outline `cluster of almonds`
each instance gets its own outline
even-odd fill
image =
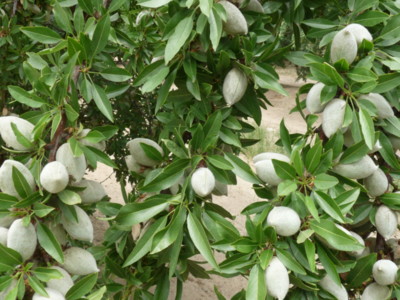
[[[60,146],[56,154],[56,160],[48,163],[41,170],[39,181],[42,188],[53,195],[65,190],[68,185],[84,188],[78,192],[83,204],[98,202],[106,196],[106,192],[101,184],[95,181],[83,179],[87,165],[84,155],[74,156],[70,144],[66,143]],[[95,259],[91,253],[84,249],[77,247],[69,247],[64,252],[64,261],[61,267],[52,267],[59,271],[62,277],[58,279],[53,279],[47,282],[47,292],[52,300],[62,299],[73,284],[70,274],[75,275],[85,275],[99,271]],[[24,261],[31,259],[37,247],[37,235],[35,225],[31,222],[24,224],[23,219],[10,215],[0,218],[0,243],[20,253]],[[68,219],[62,214],[60,225],[48,220],[46,224],[62,246],[67,246],[68,242],[67,234],[74,239],[91,243],[93,239],[93,225],[87,213],[77,205],[73,205],[78,221]],[[21,173],[32,192],[36,189],[36,182],[29,168],[30,162],[25,165],[15,160],[5,160],[0,168],[0,190],[21,200],[21,198],[14,184],[12,175],[14,167]],[[0,135],[7,146],[16,150],[25,151],[32,150],[27,148],[18,141],[10,124],[14,124],[22,135],[29,140],[32,140],[33,124],[21,118],[13,116],[0,117]],[[85,145],[103,149],[105,145],[101,143],[95,144],[82,140]],[[81,137],[86,136],[90,131],[86,129],[81,132]],[[47,299],[35,293],[33,299]]]

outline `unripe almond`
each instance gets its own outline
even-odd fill
[[[389,285],[393,284],[396,280],[397,273],[398,269],[397,265],[393,262],[391,260],[381,259],[376,262],[373,266],[372,274],[373,274],[374,279],[378,284],[383,285]]]
[[[33,176],[27,167],[21,163],[17,161],[11,160],[5,160],[0,168],[0,190],[4,193],[20,198],[20,197],[16,189],[13,181],[12,176],[13,167],[17,168],[18,170],[23,176],[27,182],[32,191],[34,190],[35,186],[35,181]]]
[[[267,219],[267,225],[274,227],[277,234],[281,236],[291,236],[295,234],[299,231],[301,225],[301,221],[299,216],[296,211],[288,207],[282,206],[274,207],[269,213]]]
[[[138,164],[132,155],[129,155],[125,157],[125,162],[129,171],[132,172],[136,173],[140,173],[142,168],[141,165]]]
[[[99,272],[96,261],[92,254],[86,250],[76,247],[71,247],[64,251],[64,261],[63,268],[69,273],[73,275],[87,275],[91,273]]]
[[[79,207],[79,206],[74,205],[78,221],[76,223],[75,219],[71,220],[67,219],[63,214],[62,217],[62,222],[63,226],[70,236],[75,239],[83,241],[92,242],[94,237],[93,230],[93,226],[91,221],[89,217],[84,210]]]
[[[288,292],[289,288],[289,278],[287,269],[277,257],[273,257],[270,262],[268,267],[266,268],[265,275],[265,280],[268,294],[273,297],[277,298],[279,300],[283,300],[286,296]]]
[[[323,111],[322,120],[322,128],[324,133],[326,137],[330,137],[342,128],[343,123],[345,114],[346,103],[343,99],[335,98],[329,102],[326,106]]]
[[[361,43],[364,39],[368,41],[372,42],[373,38],[367,28],[360,24],[354,23],[346,26],[344,29],[348,31],[355,37],[357,44],[358,45],[362,44]]]
[[[391,290],[386,286],[380,285],[376,283],[370,283],[365,289],[362,294],[361,299],[362,300],[384,300],[389,298],[391,294]]]
[[[290,158],[287,156],[283,154],[271,152],[262,152],[253,157],[253,162],[254,164],[260,161],[265,160],[270,160],[274,159],[290,163]]]
[[[80,181],[83,177],[86,171],[87,166],[85,157],[83,154],[79,156],[75,157],[73,153],[69,143],[65,143],[58,148],[56,155],[56,160],[63,164],[66,168],[70,176],[72,176],[75,181]]]
[[[312,114],[314,114],[322,112],[326,105],[326,103],[324,104],[321,103],[321,94],[322,90],[325,86],[322,82],[318,82],[310,89],[307,95],[306,100],[306,107],[308,111]]]
[[[147,156],[141,145],[142,143],[152,147],[156,149],[161,155],[162,157],[164,154],[163,149],[155,142],[149,139],[145,138],[135,138],[127,143],[127,146],[130,152],[130,153],[138,164],[150,167],[154,166],[160,163],[159,162],[159,161],[154,160]]]
[[[37,243],[37,236],[36,231],[34,226],[30,222],[27,227],[23,225],[23,219],[16,219],[11,225],[8,232],[7,239],[7,247],[12,249],[20,253],[23,259],[26,260],[30,258],[34,253],[36,249]]]
[[[106,192],[102,184],[96,181],[83,179],[79,182],[73,184],[73,186],[80,187],[84,187],[85,189],[77,192],[81,198],[83,204],[84,203],[93,203],[97,202],[101,200],[105,197],[107,196]]]
[[[7,146],[16,150],[22,151],[31,150],[20,143],[19,143],[15,134],[10,123],[14,123],[22,135],[29,140],[32,140],[32,134],[34,127],[34,125],[24,119],[18,117],[12,116],[5,116],[0,118],[0,133],[3,140]]]
[[[228,34],[247,34],[248,32],[248,28],[247,23],[245,18],[241,12],[236,6],[231,3],[227,1],[224,0],[219,2],[224,8],[226,12],[226,21],[224,24],[224,31]]]
[[[40,182],[44,189],[51,193],[58,193],[62,191],[67,187],[69,180],[69,176],[68,172],[66,168],[62,163],[57,161],[53,161],[45,165],[40,174]]]
[[[257,0],[250,0],[247,5],[242,9],[245,11],[250,11],[263,14],[264,13],[265,13],[264,9],[260,2]],[[240,0],[238,1],[240,5],[244,2],[246,1],[244,0]]]
[[[344,144],[346,147],[350,147],[355,144],[354,140],[352,136],[351,130],[347,130],[344,134],[343,136],[344,138]],[[374,153],[382,149],[382,146],[379,140],[378,139],[372,149],[367,153],[369,154]]]
[[[89,129],[84,129],[80,132],[79,137],[83,138],[79,140],[82,145],[83,145],[95,148],[101,151],[104,151],[106,147],[106,145],[105,141],[103,141],[95,143],[89,141],[85,139],[84,138],[85,137],[88,135],[91,130]]]
[[[365,99],[373,103],[377,109],[377,113],[378,117],[382,119],[392,117],[394,116],[394,112],[391,106],[387,100],[381,95],[376,93],[368,93],[370,94],[360,96],[359,99]]]
[[[349,300],[347,291],[343,285],[339,285],[333,281],[333,280],[327,273],[323,278],[318,284],[325,290],[337,298],[337,300]]]
[[[248,84],[246,74],[237,68],[234,68],[229,71],[225,77],[223,84],[223,96],[228,106],[230,106],[236,103],[241,100],[246,91]]]
[[[215,186],[215,178],[212,172],[207,168],[199,168],[192,174],[191,181],[191,185],[193,189],[196,194],[202,197],[204,197],[210,194],[213,190]]]
[[[368,249],[369,251],[369,248],[363,248],[363,249],[355,251],[350,251],[349,254],[354,257],[359,258],[363,257],[365,253],[365,249]],[[359,243],[365,247],[365,243],[362,237],[356,233],[352,231],[350,231],[350,235],[356,239]]]
[[[4,245],[2,246],[7,246],[7,241],[8,229],[4,227],[0,227],[0,244]]]
[[[389,183],[386,175],[379,167],[373,174],[369,176],[364,179],[364,185],[368,192],[372,197],[376,197],[381,195],[385,193],[389,186]]]
[[[53,289],[49,288],[45,288],[45,290],[49,296],[50,297],[43,296],[37,293],[34,294],[32,298],[32,300],[50,300],[48,299],[55,300],[65,300],[65,297],[59,292]]]
[[[385,205],[381,205],[378,209],[375,216],[375,222],[377,230],[382,236],[386,239],[390,238],[396,231],[398,222],[397,221],[397,217],[395,213]]]
[[[334,37],[332,41],[330,53],[331,61],[334,63],[341,59],[345,59],[350,65],[354,61],[357,55],[358,48],[356,39],[350,31],[345,28],[337,33]]]
[[[391,143],[394,150],[399,150],[400,148],[400,138],[396,136],[392,135],[388,135],[388,137]]]
[[[281,161],[290,162],[290,159],[286,156],[282,154],[274,153],[263,153],[254,157],[253,161],[257,161],[255,163],[256,173],[262,181],[270,185],[275,186],[279,185],[279,183],[283,181],[277,174],[274,168],[273,164],[272,159],[281,160]],[[261,160],[261,158],[271,157],[271,159],[265,159]]]
[[[70,288],[74,285],[74,283],[69,273],[65,270],[64,269],[57,266],[54,266],[50,268],[59,271],[62,275],[62,277],[57,279],[52,279],[47,282],[47,287],[57,291],[63,295],[65,296]]]
[[[170,187],[170,191],[172,195],[176,195],[179,191],[180,186],[184,186],[183,185],[185,181],[185,176],[181,176],[179,180],[174,184]]]
[[[339,164],[333,167],[333,171],[339,174],[340,175],[353,179],[362,179],[367,177],[371,175],[379,168],[368,155],[364,156],[360,160],[353,163],[347,164]]]

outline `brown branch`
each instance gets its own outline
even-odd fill
[[[50,150],[48,162],[50,162],[55,161],[56,157],[56,153],[59,147],[63,132],[64,132],[67,120],[65,112],[62,112],[61,122],[60,123],[55,133],[51,142],[47,145],[46,144],[46,148]]]

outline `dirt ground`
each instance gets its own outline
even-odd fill
[[[295,105],[295,96],[299,87],[304,82],[296,82],[296,73],[294,69],[279,69],[280,79],[281,83],[290,95],[287,97],[274,92],[268,92],[267,97],[273,106],[263,111],[262,127],[272,131],[279,130],[279,125],[283,117],[290,133],[301,132],[305,132],[305,124],[299,113],[289,114],[289,112]],[[243,288],[245,288],[247,283],[246,279],[239,277],[226,279],[216,276],[211,276],[212,280],[207,280],[190,277],[184,286],[182,299],[199,300],[212,300],[217,299],[214,292],[214,286],[217,286],[220,292],[228,299],[229,299]],[[228,196],[214,197],[214,201],[229,211],[232,215],[236,216],[235,225],[242,233],[245,233],[245,218],[240,215],[241,210],[250,204],[259,200],[255,193],[251,191],[251,185],[238,177],[238,184],[234,186],[229,186],[228,192]],[[111,168],[100,164],[95,172],[88,174],[88,179],[92,179],[97,181],[102,182],[108,194],[113,202],[123,203],[120,187],[116,180]],[[96,221],[95,230],[98,234],[102,232],[106,225],[101,221]],[[170,295],[169,299],[175,299],[175,289],[174,282],[172,282]],[[219,260],[223,259],[223,255],[216,255]],[[97,236],[98,242],[101,236]],[[201,261],[201,256],[197,258]]]

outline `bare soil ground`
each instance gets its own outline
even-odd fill
[[[273,106],[263,111],[262,127],[275,131],[279,131],[279,124],[283,118],[290,133],[300,132],[304,132],[306,128],[303,120],[299,113],[288,114],[295,105],[295,96],[299,87],[304,82],[296,82],[297,75],[293,68],[278,70],[281,79],[281,83],[290,95],[287,97],[274,92],[268,92],[267,97]],[[243,288],[246,288],[247,280],[241,277],[229,278],[223,278],[216,276],[211,276],[211,280],[199,279],[190,277],[184,286],[182,299],[199,300],[217,299],[214,292],[214,285],[228,300]],[[250,184],[238,178],[238,184],[234,186],[229,186],[228,192],[228,196],[215,197],[214,201],[229,211],[232,215],[237,216],[234,225],[243,233],[245,233],[245,218],[239,214],[246,206],[259,200],[253,191]],[[88,179],[92,179],[97,181],[102,182],[108,194],[113,202],[123,203],[120,187],[116,180],[111,168],[104,165],[99,164],[98,169],[93,173],[88,174]],[[95,230],[97,234],[94,241],[101,242],[101,235],[107,226],[105,222],[97,220],[95,223]],[[175,288],[174,283],[171,283],[171,291],[169,299],[174,299],[175,295]],[[219,261],[223,260],[223,256],[216,254]],[[201,260],[203,259],[199,256],[194,259]]]

